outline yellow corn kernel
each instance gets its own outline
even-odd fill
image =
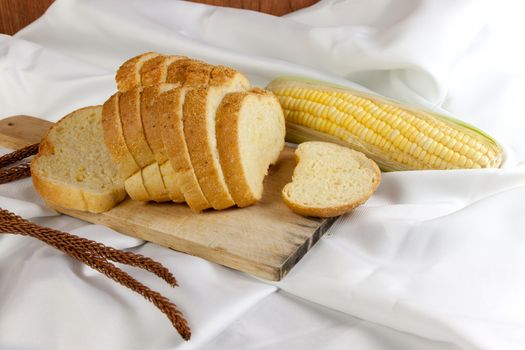
[[[325,139],[347,144],[354,149],[363,152],[378,163],[383,169],[392,170],[498,167],[502,160],[502,149],[494,140],[473,127],[433,113],[412,109],[381,98],[345,88],[329,86],[324,84],[295,78],[280,78],[270,83],[268,89],[274,92],[282,105],[288,128],[287,137],[289,141],[321,140]]]

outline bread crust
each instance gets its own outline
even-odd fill
[[[36,190],[46,203],[53,207],[60,207],[96,213],[107,211],[123,200],[126,195],[124,188],[120,188],[113,191],[109,191],[102,193],[96,193],[78,188],[55,180],[52,180],[40,175],[38,170],[38,162],[41,157],[53,155],[55,151],[53,143],[48,138],[50,132],[64,120],[72,117],[77,113],[84,110],[102,108],[102,106],[89,106],[74,111],[62,118],[51,128],[50,128],[41,141],[38,154],[34,157],[31,163],[31,174],[33,185]]]
[[[144,63],[149,60],[162,55],[155,52],[147,52],[136,56],[128,60],[121,65],[117,71],[115,78],[118,90],[124,92],[129,90],[135,87],[140,85],[141,81],[141,69]]]
[[[367,165],[374,171],[375,175],[374,179],[367,193],[361,197],[351,202],[339,206],[325,207],[309,207],[293,201],[288,197],[286,189],[291,183],[285,185],[282,191],[282,198],[286,205],[293,211],[300,215],[325,218],[338,216],[348,212],[365,203],[376,190],[381,182],[381,172],[376,163],[369,159],[360,152],[354,151],[354,152],[358,153],[368,160]],[[296,161],[298,164],[301,160],[301,155],[298,148],[295,153]]]
[[[159,55],[148,60],[144,62],[144,63],[140,69],[140,81],[138,85],[143,87],[150,86],[161,83],[162,81],[162,75],[164,63],[166,61],[167,57],[163,55]]]
[[[122,125],[123,134],[126,145],[139,167],[142,168],[150,164],[156,160],[146,140],[142,124],[141,117],[140,95],[142,91],[142,87],[136,87],[124,93],[121,93],[119,99],[120,117]]]
[[[156,161],[160,164],[166,162],[168,158],[164,149],[164,145],[160,134],[161,124],[160,120],[158,117],[158,106],[156,102],[157,98],[160,93],[160,84],[143,88],[141,95],[141,113],[142,123],[144,127],[144,133],[146,141],[150,147]]]
[[[146,87],[155,85],[163,83],[166,83],[167,78],[168,68],[171,64],[178,60],[183,59],[188,59],[185,56],[173,55],[170,56],[159,56],[151,59],[145,62],[140,70],[141,80],[140,84],[142,87]]]
[[[90,191],[82,191],[83,197],[87,205],[87,211],[94,213],[99,213],[104,212],[109,210],[126,198],[126,192],[124,188],[121,188],[116,191],[112,191],[103,193],[94,193]]]
[[[199,212],[210,207],[210,204],[204,195],[201,189],[193,169],[187,147],[183,131],[184,125],[181,105],[184,103],[185,96],[187,89],[182,87],[167,91],[159,95],[158,101],[160,114],[159,116],[163,122],[162,133],[162,137],[166,152],[174,172],[175,183],[182,192],[186,201],[192,210]]]
[[[187,58],[182,58],[171,63],[168,68],[166,80],[166,83],[180,84],[186,87],[193,87],[208,86],[211,72],[214,66],[198,60]]]
[[[128,149],[137,163],[142,169],[141,173],[143,183],[150,200],[159,201],[167,201],[168,195],[158,165],[154,164],[156,160],[152,151],[146,139],[141,115],[143,110],[141,106],[141,101],[142,87],[139,86],[121,94],[119,99],[120,113],[122,123],[124,139]],[[126,188],[132,191],[137,191],[130,185],[138,182],[132,182],[127,184]],[[130,192],[130,196],[133,196]]]
[[[184,133],[192,165],[202,190],[204,194],[215,210],[223,209],[235,205],[228,188],[226,182],[221,180],[222,172],[222,168],[215,166],[211,137],[216,137],[214,132],[211,136],[208,132],[208,125],[209,121],[207,114],[208,95],[211,88],[199,88],[190,90],[186,96],[184,104]],[[220,163],[218,159],[216,163]]]
[[[146,181],[146,186],[150,185],[148,192],[152,193],[152,197],[157,201],[161,200],[164,197],[154,194],[155,191],[160,194],[159,189],[164,190],[174,202],[183,202],[184,198],[183,194],[173,181],[173,170],[169,164],[168,159],[162,139],[161,132],[162,124],[158,108],[157,99],[160,93],[161,84],[152,86],[143,88],[141,95],[141,116],[145,138],[152,151],[156,161],[146,167],[158,167],[162,183],[153,184]],[[144,178],[148,180],[149,176],[144,172]],[[173,87],[179,86],[174,84]]]
[[[44,178],[39,176],[37,172],[31,170],[32,182],[35,189],[44,200],[45,202],[49,204],[82,211],[88,211],[86,203],[80,189],[64,184],[48,181]]]
[[[119,112],[119,99],[120,93],[115,93],[104,103],[102,113],[102,121],[104,140],[107,148],[113,161],[117,166],[122,180],[126,179],[140,169],[127,147],[124,139]]]

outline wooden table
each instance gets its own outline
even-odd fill
[[[35,20],[42,15],[54,0],[0,0],[0,33],[12,35]],[[320,0],[190,0],[196,2],[219,6],[223,6],[253,10],[275,15],[280,16],[312,5]]]

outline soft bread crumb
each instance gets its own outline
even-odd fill
[[[345,147],[331,143],[323,142],[305,142],[298,147],[295,153],[298,160],[298,164],[293,173],[292,182],[283,187],[282,196],[284,201],[293,211],[305,216],[326,217],[331,217],[340,215],[351,210],[365,202],[379,186],[381,174],[377,165],[363,154]]]
[[[271,92],[256,88],[246,92],[236,92],[227,94],[221,103],[217,112],[217,145],[222,169],[230,192],[236,204],[240,207],[251,205],[261,199],[263,191],[263,181],[268,172],[268,167],[277,161],[280,153],[284,146],[285,128],[284,116],[279,102]]]
[[[40,149],[31,166],[33,181],[37,190],[46,201],[61,207],[94,212],[106,211],[125,198],[124,185],[104,143],[101,119],[102,106],[83,108],[73,112],[59,121],[48,133],[41,143]]]

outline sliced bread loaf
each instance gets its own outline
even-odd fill
[[[364,154],[336,144],[324,142],[306,142],[299,145],[295,152],[298,162],[293,174],[292,182],[284,186],[282,196],[286,204],[294,211],[302,215],[320,217],[331,217],[340,215],[351,210],[365,202],[378,187],[381,179],[381,173],[376,163],[367,158]]]
[[[156,161],[143,168],[143,177],[145,185],[155,201],[159,199],[152,193],[162,189],[157,187],[150,189],[150,185],[154,185],[153,181],[157,180],[155,177],[151,182],[149,174],[155,174],[156,173],[152,170],[158,166],[164,185],[163,189],[167,189],[170,198],[175,202],[184,202],[184,196],[182,192],[173,180],[174,176],[173,169],[164,150],[164,146],[159,128],[161,118],[159,118],[160,112],[155,103],[159,93],[160,84],[149,86],[145,85],[148,83],[142,74],[142,79],[141,83],[143,86],[141,93],[141,118],[144,131],[144,136],[153,154]],[[203,62],[178,56],[174,60],[172,55],[169,59],[154,64],[163,65],[166,75],[158,75],[158,81],[162,80],[168,80],[177,86],[181,85],[190,86],[205,84],[207,86],[213,67]],[[143,74],[149,63],[158,59],[154,58],[145,63],[142,68]],[[165,86],[164,89],[170,89],[174,86],[169,87]],[[157,186],[161,183],[156,181]]]
[[[263,181],[268,171],[269,165],[276,162],[284,146],[285,124],[283,112],[277,99],[271,92],[260,89],[252,89],[251,91],[230,93],[225,96],[217,111],[216,129],[217,137],[217,145],[221,165],[228,188],[235,203],[241,208],[252,204],[261,199],[263,190]]]
[[[46,202],[53,206],[98,213],[109,210],[125,198],[124,184],[118,174],[118,170],[110,156],[103,139],[102,116],[102,106],[83,108],[75,111],[63,118],[52,127],[42,141],[38,152],[31,164],[31,173],[34,187]]]
[[[225,95],[231,92],[244,91],[248,90],[250,86],[248,80],[238,72],[218,66],[211,71],[209,86],[191,89],[186,95],[184,106],[184,133],[187,146],[193,168],[201,188],[205,196],[214,209],[224,209],[235,204],[231,196],[221,168],[217,147],[215,123],[217,109]]]
[[[120,89],[128,89],[120,95],[120,115],[124,139],[128,149],[138,165],[142,169],[139,176],[138,172],[126,179],[126,189],[133,199],[144,201],[148,200],[165,201],[170,199],[176,202],[184,202],[184,196],[173,180],[173,170],[169,162],[166,162],[160,133],[156,132],[158,117],[156,111],[152,108],[158,93],[158,84],[167,80],[180,84],[186,84],[190,86],[208,84],[210,73],[214,67],[203,62],[179,56],[171,56],[153,55],[147,53],[131,59],[122,65],[117,76],[117,84]],[[126,72],[136,78],[133,79],[124,77]]]

